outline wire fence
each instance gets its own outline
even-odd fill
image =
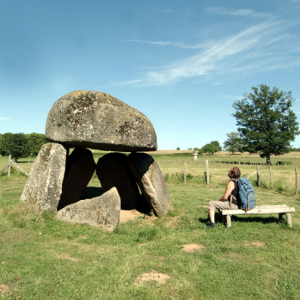
[[[231,167],[236,166],[240,168],[243,176],[249,178],[255,185],[264,187],[268,189],[274,189],[280,191],[287,191],[293,193],[298,194],[298,169],[292,164],[281,164],[269,165],[252,162],[252,163],[233,162],[225,163],[218,161],[200,161],[158,160],[157,162],[167,182],[181,183],[186,184],[187,182],[194,183],[219,184],[226,184],[228,171]]]

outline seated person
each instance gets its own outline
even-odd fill
[[[210,219],[210,223],[207,226],[207,228],[214,228],[215,226],[215,210],[218,209],[219,211],[226,210],[234,210],[239,208],[238,205],[237,199],[238,193],[238,185],[237,181],[241,174],[239,168],[235,167],[234,167],[229,170],[228,175],[230,179],[230,180],[227,185],[224,195],[217,201],[210,201],[208,205],[208,210]],[[232,203],[230,203],[230,198],[232,198]],[[233,197],[230,196],[232,195]]]

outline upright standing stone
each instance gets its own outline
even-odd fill
[[[110,153],[99,158],[96,168],[96,172],[101,184],[104,191],[109,191],[112,187],[116,187],[120,196],[121,200],[121,209],[132,209],[137,208],[139,195],[139,191],[134,177],[129,168],[127,162],[127,155],[120,153]]]
[[[68,156],[67,160],[65,176],[63,182],[62,193],[58,208],[59,209],[76,202],[80,199],[94,172],[96,166],[94,161],[92,152],[90,150],[83,148],[75,148],[72,153]]]
[[[148,203],[150,207],[154,210],[156,215],[159,217],[166,215],[168,211],[173,209],[170,198],[164,179],[163,175],[158,165],[151,156],[145,153],[131,153],[128,157],[128,164],[136,179],[142,192]]]
[[[145,115],[116,98],[104,93],[93,91],[75,91],[65,95],[55,102],[48,115],[46,126],[46,138],[51,141],[67,144],[74,147],[80,147],[116,151],[153,151],[157,149],[157,140],[155,131],[153,125]]]
[[[120,218],[120,198],[116,188],[113,188],[101,196],[94,198],[90,199],[82,200],[70,205],[65,207],[58,212],[56,217],[59,220],[72,223],[85,223],[89,224],[93,226],[100,226],[105,228],[110,231],[114,229],[118,226]]]
[[[60,144],[54,143],[47,143],[42,146],[36,159],[31,169],[25,186],[22,193],[20,200],[29,203],[36,203],[42,211],[49,212],[56,212],[62,191],[62,185],[64,177],[66,164],[67,150],[65,147]]]

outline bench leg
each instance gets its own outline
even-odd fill
[[[283,217],[283,213],[279,213],[279,221],[282,221]]]
[[[290,213],[286,213],[287,221],[288,226],[291,227],[292,227],[292,218]]]
[[[230,228],[231,226],[231,217],[232,216],[228,215],[226,217],[227,224],[227,228]]]

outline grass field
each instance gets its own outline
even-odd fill
[[[227,299],[300,299],[300,280],[299,276],[300,264],[300,197],[293,195],[292,191],[279,191],[255,187],[258,204],[285,204],[295,207],[296,211],[292,216],[294,227],[288,228],[285,220],[279,223],[277,215],[246,216],[232,217],[232,227],[228,229],[221,224],[220,216],[216,216],[217,226],[214,230],[206,230],[207,216],[206,206],[208,201],[217,199],[223,194],[227,180],[226,175],[230,165],[210,163],[211,185],[206,185],[200,180],[205,168],[204,164],[189,163],[187,159],[187,172],[193,176],[185,185],[180,182],[167,183],[174,209],[165,217],[160,219],[146,215],[130,222],[120,224],[117,230],[111,233],[85,225],[75,225],[60,222],[47,215],[41,216],[34,207],[22,204],[19,199],[27,177],[16,172],[9,178],[3,174],[0,178],[0,299]],[[165,159],[157,158],[164,175],[183,172],[182,156]],[[291,166],[274,166],[273,171],[278,173],[278,181],[292,176],[296,163]],[[244,176],[255,170],[255,166],[240,166]],[[269,168],[260,166],[263,178],[267,182]],[[88,187],[100,187],[99,181],[94,176]],[[19,165],[30,168],[32,159],[27,159]],[[171,163],[162,163],[168,159]],[[1,163],[6,160],[0,158]]]

